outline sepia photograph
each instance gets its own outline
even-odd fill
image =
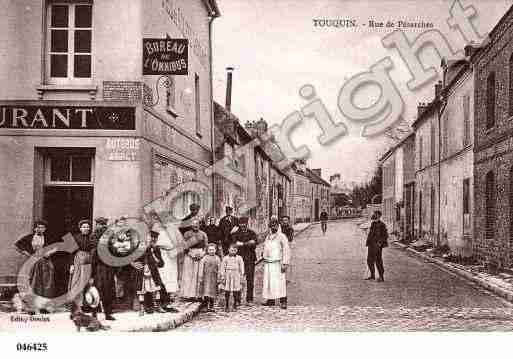
[[[49,336],[71,335],[70,343],[80,344],[86,335],[92,343],[114,333],[120,342],[129,333],[154,333],[151,340],[201,340],[222,333],[269,335],[279,344],[279,333],[304,343],[321,333],[350,341],[353,334],[442,334],[441,341],[455,333],[503,335],[513,330],[513,2],[507,0],[37,0],[0,0],[0,293],[0,330],[12,355],[57,350]],[[124,350],[130,355],[130,342],[124,339]],[[38,340],[18,340],[27,334]]]

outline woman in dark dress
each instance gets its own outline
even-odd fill
[[[222,233],[220,229],[215,223],[215,219],[212,215],[208,219],[208,224],[201,229],[207,234],[208,242],[209,244],[212,243],[216,245],[216,253],[222,257],[222,250],[221,246],[222,238]]]
[[[54,267],[49,258],[50,253],[46,254],[43,257],[42,251],[44,247],[51,243],[45,234],[47,226],[45,221],[40,220],[34,223],[34,229],[32,233],[23,237],[14,244],[17,250],[28,257],[35,255],[40,257],[31,269],[29,281],[34,294],[46,298],[51,298],[55,295]],[[34,308],[36,312],[47,313],[46,308]]]
[[[81,220],[79,223],[79,227],[80,233],[76,234],[74,238],[78,246],[78,248],[73,255],[74,261],[70,269],[71,277],[69,285],[69,293],[74,297],[70,299],[77,305],[80,311],[83,304],[83,298],[84,292],[83,290],[91,278],[92,270],[92,251],[96,248],[94,240],[92,239],[91,230],[91,222],[88,220]],[[73,293],[72,290],[75,291],[82,286],[84,288],[78,293]]]

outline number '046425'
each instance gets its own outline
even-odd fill
[[[47,343],[17,343],[17,351],[47,351],[48,349]]]

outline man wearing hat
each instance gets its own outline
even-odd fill
[[[245,273],[247,290],[246,299],[247,304],[252,304],[254,296],[254,276],[256,260],[256,254],[257,236],[255,232],[248,228],[248,217],[243,216],[239,220],[239,229],[231,235],[234,244],[238,245],[238,253],[242,258],[244,262],[244,271]]]
[[[219,225],[219,230],[220,228],[222,238],[221,239],[223,251],[223,255],[227,255],[229,246],[232,242],[231,233],[234,227],[238,225],[238,221],[236,217],[232,215],[233,211],[233,207],[228,206],[224,209],[226,210],[226,215],[220,220]]]
[[[112,305],[115,298],[115,291],[114,268],[111,267],[103,262],[100,258],[98,252],[98,247],[100,245],[100,239],[107,229],[108,225],[108,219],[104,217],[99,217],[95,219],[95,227],[92,238],[95,244],[95,245],[92,255],[92,278],[94,279],[94,283],[100,294],[101,301],[106,321],[107,320],[116,320],[112,315]],[[108,242],[103,244],[108,245]]]

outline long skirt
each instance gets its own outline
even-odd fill
[[[277,299],[286,297],[286,273],[281,273],[281,261],[280,261],[270,263],[264,262],[263,288],[262,293],[262,297],[266,300]]]
[[[227,270],[225,274],[224,285],[224,291],[241,291],[242,287],[241,282],[241,272],[238,270]]]
[[[75,255],[73,264],[74,268],[69,285],[69,292],[72,297],[71,299],[77,306],[81,307],[83,304],[84,289],[88,282],[91,277],[91,257],[90,253],[82,251],[78,251]],[[80,288],[80,291],[77,290]]]
[[[161,233],[158,238],[158,244],[164,247],[161,251],[164,264],[163,268],[159,268],[159,272],[161,279],[162,283],[166,289],[167,292],[171,293],[175,293],[179,291],[178,278],[178,260],[177,262],[178,251],[176,242],[177,240],[172,241],[168,234],[173,228],[167,228],[165,232]],[[164,248],[166,247],[173,248],[169,250]]]
[[[54,271],[54,267],[51,261],[45,258],[43,258],[37,261],[32,269],[30,279],[30,283],[34,293],[36,295],[47,298],[52,298],[55,293]]]
[[[181,293],[182,297],[187,298],[198,298],[202,295],[202,291],[200,286],[199,277],[199,260],[193,260],[190,256],[195,254],[204,255],[203,249],[191,249],[188,255],[186,255],[184,259],[182,280],[181,289]]]

